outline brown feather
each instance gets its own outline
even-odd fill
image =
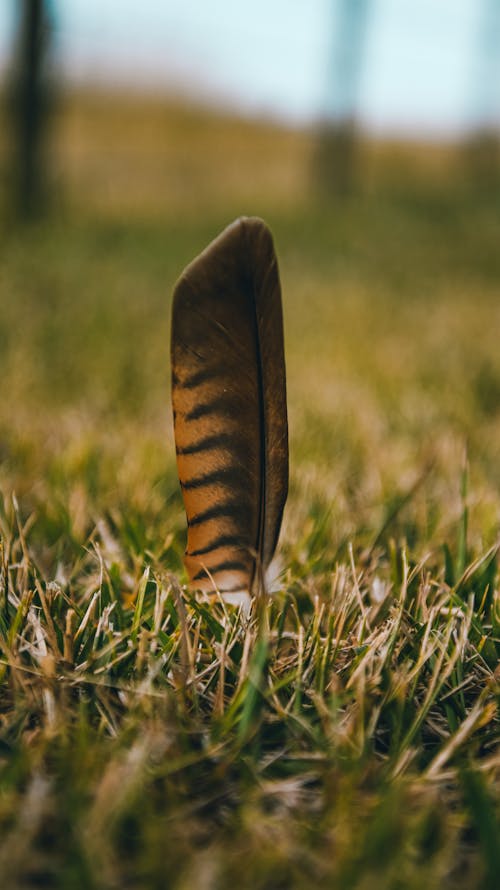
[[[188,266],[175,287],[172,320],[172,397],[178,470],[188,523],[188,535],[185,564],[193,586],[206,590],[255,592],[275,552],[288,485],[288,444],[282,311],[277,262],[270,231],[262,220],[244,217],[231,225]]]

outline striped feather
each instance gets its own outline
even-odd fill
[[[188,534],[185,564],[193,586],[205,590],[256,592],[276,548],[288,486],[288,445],[281,295],[276,257],[269,228],[259,219],[243,218],[233,223],[188,266],[175,287],[172,320],[172,396],[178,472],[188,521]]]

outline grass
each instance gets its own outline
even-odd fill
[[[448,888],[494,890],[499,881],[499,603],[498,576],[500,398],[498,213],[495,193],[480,195],[453,180],[451,155],[398,148],[367,150],[360,195],[340,205],[310,198],[311,135],[156,104],[79,98],[61,109],[56,128],[61,197],[50,222],[20,229],[5,225],[0,248],[2,395],[0,403],[0,871],[2,888],[230,888]],[[210,603],[186,590],[182,562],[186,526],[175,472],[168,389],[168,330],[171,287],[184,264],[233,216],[243,212],[263,215],[273,228],[282,272],[291,438],[291,488],[280,546],[277,592],[246,616],[220,602]]]

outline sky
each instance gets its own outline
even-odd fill
[[[342,110],[342,97],[332,87],[337,70],[331,60],[341,41],[341,0],[140,0],[52,0],[60,75],[70,81],[114,82],[132,88],[178,91],[254,114],[273,116],[294,123],[308,123]],[[486,120],[500,119],[500,52],[491,52],[492,46],[500,46],[500,0],[370,0],[364,38],[363,63],[356,92],[357,113],[364,125],[375,131],[430,135],[451,134]],[[0,0],[0,62],[5,64],[12,41],[14,0]],[[498,12],[487,22],[485,11],[488,4]]]

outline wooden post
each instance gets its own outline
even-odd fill
[[[46,86],[44,80],[44,63],[48,48],[48,18],[45,12],[45,0],[23,0],[22,7],[18,52],[14,77],[12,101],[12,111],[14,130],[15,201],[18,213],[21,218],[30,219],[40,214],[44,204],[44,174],[42,156],[44,128],[47,109]]]
[[[332,39],[324,117],[318,133],[318,143],[315,161],[316,179],[322,192],[346,195],[353,191],[356,172],[356,111],[359,83],[362,67],[369,0],[334,0],[335,19],[332,25]]]

